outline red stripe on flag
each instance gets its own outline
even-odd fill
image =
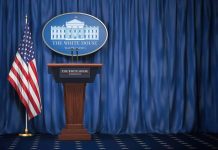
[[[11,84],[18,94],[19,97],[21,101],[25,107],[30,118],[33,118],[34,117],[28,106],[28,105],[24,98],[20,92],[20,91],[13,79],[9,76],[8,75],[8,79]]]
[[[36,67],[34,63],[34,61],[33,59],[30,63],[29,61],[29,64],[31,67],[36,77],[37,81],[37,83],[39,83],[38,78],[37,71]]]
[[[38,79],[37,72],[34,72],[34,74],[37,80],[37,83],[35,84],[32,77],[30,76],[29,78],[29,82],[31,85],[36,95],[38,100],[39,100],[39,104],[41,105],[40,99],[40,95],[37,86],[38,88],[39,83],[38,85]],[[31,69],[36,71],[36,70],[35,66],[32,61],[30,63]],[[31,65],[32,63],[33,65]]]
[[[40,105],[40,100],[39,102],[40,97],[36,86],[33,81],[31,77],[29,77],[29,82],[34,92],[37,97],[39,103]]]
[[[29,99],[29,100],[37,114],[41,113],[40,112],[40,109],[39,111],[40,108],[39,109],[32,96],[33,95],[31,95],[29,90],[28,87],[26,87],[21,78],[20,74],[18,74],[16,70],[12,67],[11,70],[16,77],[17,77],[18,81],[20,81],[20,84],[21,86],[24,90]],[[28,82],[28,77],[27,80]],[[20,91],[19,92],[20,94]]]
[[[15,57],[15,61],[18,67],[21,71],[25,77],[26,79],[28,76],[28,75],[24,68],[23,67],[23,66],[20,62],[17,57]],[[12,66],[13,68],[13,65]]]

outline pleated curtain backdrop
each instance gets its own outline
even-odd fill
[[[29,122],[30,132],[58,134],[65,125],[65,119],[62,84],[56,83],[52,76],[48,74],[47,63],[71,63],[70,57],[63,56],[50,50],[43,42],[41,33],[44,26],[48,20],[59,14],[70,12],[81,12],[93,15],[101,20],[108,27],[109,36],[106,45],[96,53],[80,58],[81,63],[103,63],[101,74],[96,77],[95,82],[87,85],[86,89],[84,123],[90,133],[98,132],[115,134],[128,133],[145,133],[149,132],[160,133],[199,132],[218,132],[218,1],[214,0],[42,0],[0,0],[0,7],[0,121],[0,134],[22,132],[25,126],[25,111],[15,91],[9,83],[7,77],[23,33],[26,13],[30,23],[36,56],[43,110],[41,114]]]

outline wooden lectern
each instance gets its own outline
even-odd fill
[[[95,77],[97,73],[100,73],[100,71],[102,64],[65,64],[51,63],[53,64],[48,64],[48,69],[49,73],[53,75],[56,81],[56,82],[60,82],[63,83],[64,89],[65,115],[66,113],[66,125],[59,136],[58,135],[58,139],[63,140],[90,140],[91,136],[84,127],[83,124],[83,117],[84,103],[85,91],[86,83],[89,83],[94,82]]]

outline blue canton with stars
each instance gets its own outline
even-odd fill
[[[28,63],[29,62],[34,59],[34,55],[35,55],[33,47],[33,43],[32,41],[30,29],[29,24],[26,24],[25,26],[23,38],[19,46],[18,51],[22,58],[25,62],[27,65]]]

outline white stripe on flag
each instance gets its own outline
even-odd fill
[[[39,99],[40,97],[40,93],[39,88],[38,84],[39,85],[36,77],[35,73],[34,73],[32,68],[31,65],[28,65],[29,71],[29,73],[37,89],[38,95],[39,93]],[[36,69],[35,61],[34,59],[34,66]]]
[[[16,76],[14,75],[12,71],[10,71],[9,75],[13,81],[14,81],[18,88],[24,99],[27,103],[29,108],[30,108],[30,110],[33,115],[34,116],[38,115],[37,114],[35,110],[30,102],[28,97],[25,91],[22,87]]]
[[[38,99],[35,92],[37,92],[39,93],[38,84],[36,83],[34,83],[37,88],[38,91],[35,91],[34,93],[34,91],[31,85],[24,76],[22,72],[15,62],[13,63],[13,67],[19,75],[19,76],[22,80],[22,81],[26,87],[28,90],[29,88],[29,93],[30,93],[33,99],[33,100],[36,104],[40,112],[41,107],[39,101],[39,99]],[[34,77],[36,81],[36,79],[35,75],[33,72],[32,74],[31,72],[30,76],[34,81]],[[30,67],[32,71],[32,69],[30,66],[29,69]]]
[[[19,75],[19,76],[22,80],[22,81],[28,90],[28,81],[27,80],[20,69],[17,65],[15,61],[13,64],[14,71],[15,70]],[[13,79],[13,78],[12,77],[12,79]]]
[[[18,52],[17,52],[16,56],[22,66],[22,67],[26,72],[28,75],[28,69],[27,65],[23,60]]]
[[[33,100],[36,104],[40,112],[41,112],[40,109],[41,108],[39,102],[39,100],[36,95],[31,85],[29,83],[29,91],[33,99]]]

